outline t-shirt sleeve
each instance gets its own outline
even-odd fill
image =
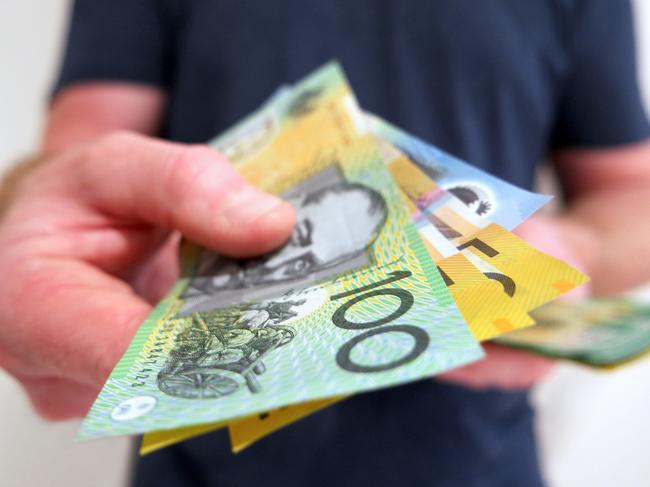
[[[634,32],[631,6],[628,0],[583,0],[575,3],[571,15],[564,16],[565,40],[569,58],[568,69],[561,94],[553,137],[554,148],[612,146],[637,142],[650,137],[650,125],[641,97],[637,74]]]
[[[59,74],[53,89],[54,93],[69,84],[92,81],[129,81],[163,87],[168,86],[172,67],[173,54],[171,50],[172,33],[161,2],[154,0],[75,0],[71,12],[67,42]]]

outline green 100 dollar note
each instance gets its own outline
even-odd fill
[[[83,438],[136,433],[230,420],[296,403],[375,389],[418,379],[479,359],[483,355],[423,246],[372,138],[359,136],[350,117],[350,92],[336,66],[330,66],[304,81],[304,90],[297,90],[298,99],[286,100],[286,111],[280,111],[279,131],[257,146],[239,168],[248,179],[291,200],[297,209],[298,225],[287,245],[267,257],[244,263],[226,259],[186,243],[184,253],[184,275],[139,330],[129,348],[109,378],[78,433]],[[329,142],[319,146],[317,131]]]

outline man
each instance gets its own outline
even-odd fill
[[[175,276],[174,259],[175,231],[223,254],[237,257],[257,255],[277,247],[290,235],[295,216],[290,205],[247,186],[220,155],[211,150],[152,139],[153,135],[190,143],[206,141],[261,103],[280,84],[293,81],[330,58],[340,57],[363,106],[450,152],[524,187],[531,184],[536,162],[546,154],[553,159],[566,195],[567,209],[560,215],[534,218],[518,231],[533,243],[578,265],[593,277],[593,291],[606,294],[632,286],[650,277],[650,222],[642,217],[650,208],[650,132],[636,85],[630,5],[623,0],[359,1],[330,0],[326,2],[281,0],[272,2],[152,0],[78,0],[74,8],[67,52],[52,103],[38,167],[14,178],[13,193],[0,230],[0,270],[0,364],[21,381],[39,412],[52,419],[83,415],[144,317]],[[446,382],[432,380],[352,398],[277,433],[237,456],[230,455],[224,434],[202,437],[144,458],[137,466],[136,485],[346,485],[541,486],[526,389],[548,369],[548,363],[521,353],[490,347],[488,359],[446,375]]]

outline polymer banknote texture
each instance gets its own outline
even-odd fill
[[[491,217],[500,218],[509,213],[512,227],[524,219],[523,213],[493,212],[501,204],[516,205],[529,211],[544,203],[548,197],[519,190],[438,150],[399,131],[376,119],[366,124],[353,101],[346,104],[355,115],[351,116],[355,130],[362,134],[371,127],[378,138],[380,151],[402,195],[412,221],[476,339],[486,340],[535,323],[527,311],[548,299],[547,293],[541,293],[534,303],[528,298],[537,292],[536,276],[530,272],[518,273],[516,281],[492,265],[490,259],[506,251],[501,260],[511,261],[514,255],[522,255],[522,249],[529,251],[526,255],[546,264],[554,261],[508,232],[511,242],[498,250],[478,238],[478,232],[492,225]],[[229,132],[215,139],[214,144],[241,165],[254,156],[266,134],[267,140],[274,131],[268,128],[280,126],[282,104],[288,104],[297,91],[296,87],[286,86],[277,91],[268,103]],[[265,436],[307,415],[341,400],[343,395],[284,407],[228,422],[233,450],[238,451]],[[191,428],[162,432],[145,436],[142,452],[146,452],[186,438],[225,426],[225,422],[218,422],[201,429]],[[567,274],[572,286],[580,285],[584,276],[562,263],[559,267],[551,265],[542,280],[541,288],[563,280],[557,274]],[[414,161],[381,138],[383,134],[400,141],[403,147],[417,146],[408,155],[418,154]],[[483,198],[480,204],[468,196],[469,188]],[[456,184],[460,179],[448,178],[450,174],[463,176],[463,184]],[[450,192],[442,188],[442,183],[451,181]],[[487,252],[473,253],[474,246]],[[528,261],[516,260],[525,268]],[[565,288],[552,288],[561,294]]]
[[[328,65],[293,88],[291,95],[279,94],[270,106],[277,125],[256,137],[257,143],[242,145],[237,137],[220,142],[236,161],[241,174],[253,184],[292,200],[299,216],[296,230],[287,244],[271,255],[245,262],[226,259],[186,242],[183,253],[183,277],[142,326],[119,364],[115,368],[79,431],[82,438],[145,432],[240,418],[291,404],[371,390],[422,378],[481,358],[483,354],[426,251],[372,137],[363,135],[354,98],[337,65]]]

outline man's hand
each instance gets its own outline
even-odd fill
[[[551,371],[555,361],[537,355],[497,345],[487,343],[483,345],[486,355],[484,359],[437,376],[436,379],[459,384],[476,390],[491,389],[495,388],[507,390],[520,390],[530,388]]]
[[[135,332],[152,308],[145,297],[158,297],[173,281],[177,231],[200,244],[227,255],[243,257],[265,253],[282,244],[291,232],[295,218],[293,207],[276,197],[259,191],[244,182],[224,158],[210,148],[169,143],[129,133],[117,133],[60,154],[24,177],[0,225],[0,267],[3,277],[0,283],[0,364],[23,384],[37,410],[45,417],[59,419],[84,415]]]

